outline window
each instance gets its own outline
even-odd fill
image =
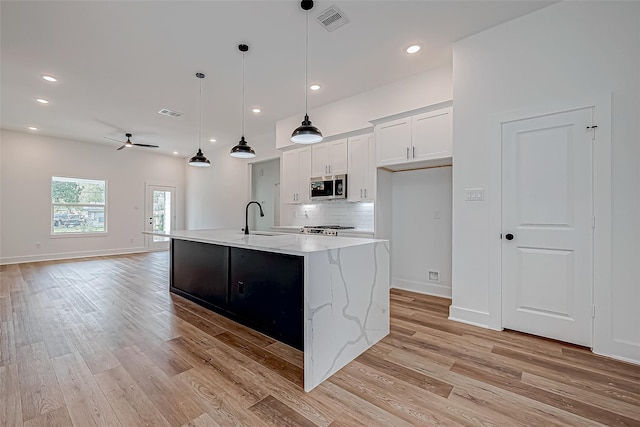
[[[106,180],[98,180],[58,177],[53,176],[51,183],[52,223],[52,234],[57,235],[89,234],[106,233]]]

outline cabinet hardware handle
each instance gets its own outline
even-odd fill
[[[328,166],[329,174],[331,173],[331,165]]]
[[[362,199],[363,195],[363,191],[364,190],[360,189],[360,196]]]
[[[414,159],[415,157],[415,146],[413,146],[412,149],[412,155]]]
[[[367,195],[367,189],[364,189],[364,196],[366,199]]]
[[[409,159],[409,147],[407,147],[406,152],[406,158]]]

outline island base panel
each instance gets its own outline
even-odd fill
[[[237,248],[230,248],[230,289],[229,310],[249,322],[249,326],[297,349],[303,350],[303,325],[304,257]]]
[[[224,308],[228,302],[229,248],[225,246],[173,239],[171,243],[171,266],[170,283],[171,287],[209,304]]]

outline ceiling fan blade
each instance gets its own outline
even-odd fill
[[[144,144],[136,143],[131,144],[135,146],[136,146],[152,148],[159,148],[159,146],[158,145]]]
[[[116,149],[118,151],[124,149],[126,146],[126,144],[123,144],[123,145]]]
[[[105,136],[103,138],[113,141],[120,142],[118,143],[123,143],[123,141],[116,139]]]

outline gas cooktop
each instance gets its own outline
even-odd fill
[[[340,230],[351,229],[355,229],[355,227],[351,226],[328,225],[320,225],[318,226],[303,226],[303,228],[318,229],[331,229]]]
[[[317,234],[333,236],[337,236],[337,230],[355,229],[355,227],[351,226],[327,225],[321,225],[319,226],[305,226],[301,229],[301,233],[306,234]]]

